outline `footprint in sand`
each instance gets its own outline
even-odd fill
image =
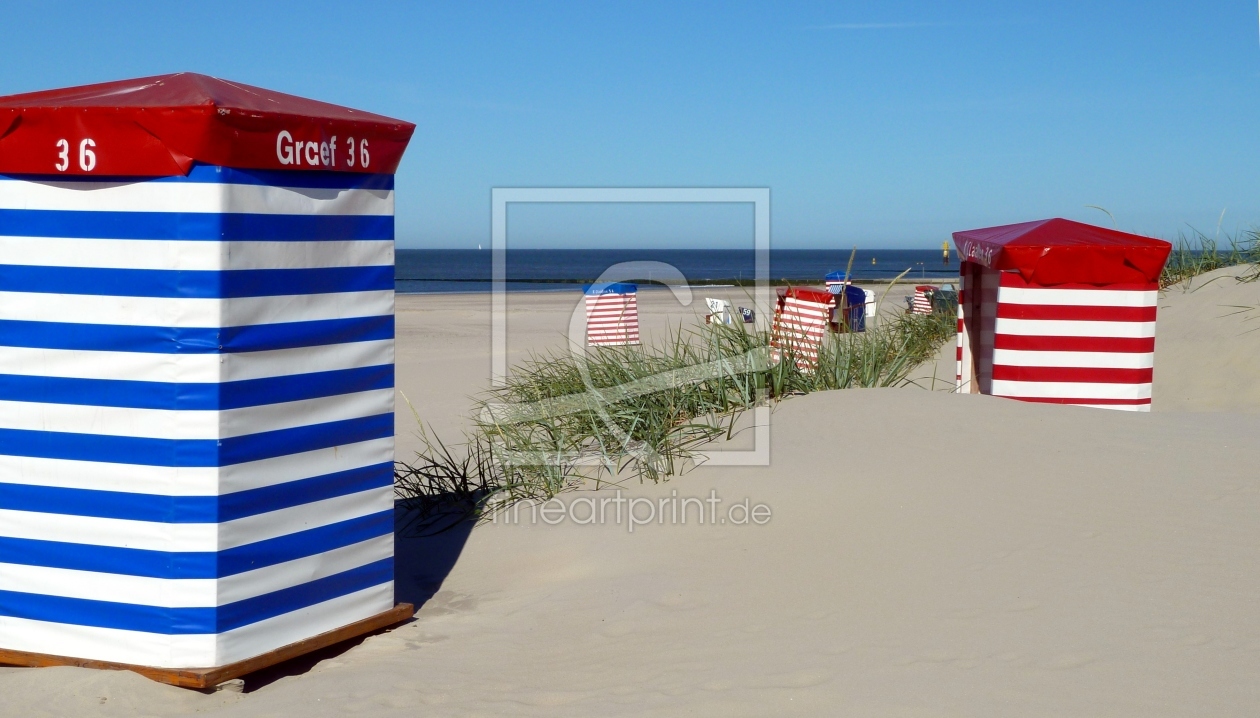
[[[435,616],[467,612],[475,609],[479,603],[475,597],[450,591],[440,591],[422,606],[421,611],[428,616]]]

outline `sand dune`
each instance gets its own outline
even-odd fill
[[[251,692],[204,695],[154,684],[137,676],[72,669],[0,669],[0,716],[99,715],[517,715],[1245,715],[1260,707],[1260,617],[1253,604],[1260,587],[1260,493],[1254,478],[1260,462],[1257,374],[1243,317],[1221,317],[1217,307],[1256,301],[1260,286],[1229,282],[1163,297],[1159,316],[1155,414],[1130,414],[907,389],[832,392],[785,400],[773,414],[770,467],[700,468],[664,484],[625,486],[627,496],[654,500],[720,496],[719,518],[745,498],[772,511],[765,525],[670,521],[635,527],[609,519],[602,524],[507,522],[428,539],[403,539],[399,545],[399,594],[429,599],[413,623],[310,662],[247,680]],[[400,386],[449,431],[488,370],[487,318],[475,306],[438,296],[400,300]],[[517,298],[516,351],[554,345],[566,311],[563,296]],[[565,500],[614,498],[604,491],[568,495]]]

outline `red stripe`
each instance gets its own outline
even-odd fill
[[[1070,283],[1051,285],[1041,285],[1025,281],[1018,272],[1010,271],[1000,271],[1000,287],[1029,288],[1076,289],[1119,291],[1155,291],[1159,288],[1157,283],[1129,283],[1098,285],[1075,283]]]
[[[1151,368],[1133,369],[1082,367],[1039,367],[994,365],[992,369],[992,379],[999,380],[1038,382],[1105,383],[1130,384],[1142,384],[1151,383],[1153,372]]]
[[[1120,353],[1150,353],[1154,351],[1154,338],[1076,337],[1036,336],[1027,336],[1004,334],[996,334],[994,338],[994,348],[999,349],[1041,351],[1119,352]]]
[[[1064,305],[1040,305],[999,303],[997,307],[997,317],[1002,318],[1036,320],[1101,321],[1130,322],[1152,322],[1156,320],[1156,306],[1142,307],[1084,306]]]
[[[1006,397],[1026,402],[1037,403],[1062,404],[1070,404],[1074,405],[1083,404],[1110,405],[1144,405],[1151,404],[1151,398],[1137,399],[1099,399],[1065,398],[1027,397]]]

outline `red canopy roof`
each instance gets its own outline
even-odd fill
[[[815,288],[795,286],[778,287],[776,291],[779,298],[789,297],[814,303],[825,304],[834,302],[835,296],[828,291]]]
[[[370,113],[192,73],[182,73],[0,97],[0,173],[58,175],[161,176],[187,174],[194,162],[242,168],[394,173],[413,131],[413,124]]]
[[[1169,242],[1058,218],[1045,220],[958,232],[952,234],[961,259],[999,270],[1016,269],[1026,281],[1044,285],[1071,283],[1100,284],[1156,282],[1173,247]]]

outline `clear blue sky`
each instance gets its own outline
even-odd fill
[[[489,236],[489,190],[495,186],[769,186],[772,193],[772,237],[777,247],[934,247],[953,230],[1055,216],[1111,224],[1091,203],[1111,210],[1120,228],[1167,237],[1191,224],[1213,234],[1223,207],[1227,232],[1260,223],[1260,52],[1256,2],[1055,2],[475,3],[276,3],[258,1],[205,3],[26,3],[7,6],[0,30],[0,94],[185,70],[205,73],[399,117],[419,125],[397,180],[399,246],[472,247]],[[553,246],[747,244],[751,232],[745,211],[585,211],[553,207],[514,214],[514,242]]]

